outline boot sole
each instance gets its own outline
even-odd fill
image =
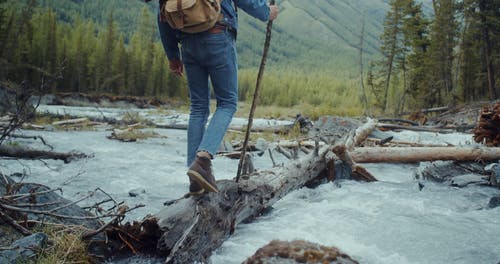
[[[203,178],[203,176],[197,172],[193,170],[189,170],[187,173],[187,174],[190,178],[196,182],[206,191],[211,192],[218,193],[218,191],[216,187],[215,187]]]
[[[184,195],[184,198],[194,197],[201,196],[205,193],[205,189],[202,189],[196,192],[189,192]]]

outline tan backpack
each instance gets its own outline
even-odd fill
[[[198,33],[213,28],[217,21],[222,20],[221,7],[221,0],[165,0],[160,7],[160,17],[162,22],[167,22],[172,28],[180,30],[187,33]]]

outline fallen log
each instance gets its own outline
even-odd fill
[[[449,133],[453,133],[457,131],[450,129],[444,129],[432,127],[418,126],[406,126],[391,124],[386,124],[380,123],[376,125],[378,126],[377,127],[384,129],[391,130],[406,130],[422,132],[445,133],[443,134]]]
[[[80,118],[65,120],[53,122],[52,125],[56,126],[71,125],[84,123],[90,121],[88,117],[87,119],[86,117],[84,118]]]
[[[289,130],[293,128],[293,126],[291,125],[278,125],[274,126],[252,126],[251,131],[252,132],[266,132],[278,134],[279,133],[288,133]],[[155,124],[154,127],[159,128],[168,129],[187,130],[188,126],[188,124],[178,123],[180,124],[173,123],[171,124]],[[246,130],[246,126],[236,125],[230,125],[228,129],[228,130],[232,131],[241,132]]]
[[[251,219],[259,215],[288,193],[303,186],[309,181],[325,176],[321,172],[325,170],[326,166],[325,154],[329,151],[326,145],[315,156],[315,152],[286,166],[267,171],[262,171],[249,175],[243,175],[238,183],[228,180],[218,181],[219,193],[212,193],[197,197],[177,200],[159,212],[155,217],[163,233],[158,242],[158,250],[167,256],[167,262],[176,263],[184,263],[205,262],[209,257],[212,251],[219,247],[228,236],[233,233],[236,226],[244,221]]]
[[[449,107],[447,106],[442,106],[444,107],[439,107],[424,109],[419,110],[418,112],[424,113],[424,114],[428,113],[445,112],[449,110]],[[412,112],[403,112],[402,115],[407,115],[412,114]]]
[[[403,145],[411,147],[451,147],[454,145],[448,144],[425,144],[414,142],[393,140],[392,137],[390,138],[385,139],[371,138],[367,138],[366,141],[369,142],[373,143],[377,145],[385,147]]]
[[[362,166],[356,163],[351,157],[350,153],[353,149],[361,144],[371,133],[375,129],[377,122],[376,120],[370,119],[364,124],[353,131],[356,132],[347,138],[343,144],[338,144],[333,147],[332,150],[339,159],[345,163],[349,165],[352,170],[351,176],[355,179],[363,181],[373,182],[378,180]]]
[[[363,167],[354,162],[346,146],[342,145],[338,146],[333,147],[333,151],[338,158],[349,165],[352,169],[352,175],[351,175],[354,179],[369,182],[373,182],[378,180]]]
[[[378,121],[384,123],[388,123],[386,122],[392,123],[401,124],[401,123],[410,125],[411,126],[420,126],[420,124],[411,120],[402,119],[398,118],[379,118]]]
[[[350,154],[353,161],[360,163],[392,163],[414,163],[428,161],[446,160],[457,161],[484,161],[500,159],[500,148],[481,148],[459,147],[406,147],[390,148],[368,147],[354,149]]]
[[[19,147],[10,146],[4,145],[0,145],[0,157],[7,157],[32,160],[37,159],[44,159],[63,160],[66,164],[74,160],[88,157],[90,156],[83,153],[73,152],[65,153],[49,151],[31,149],[27,149]]]

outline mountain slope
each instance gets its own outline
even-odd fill
[[[351,75],[357,73],[360,36],[363,20],[365,24],[365,42],[364,47],[365,57],[367,61],[378,57],[379,37],[383,30],[383,20],[388,7],[387,0],[282,0],[278,2],[280,9],[280,15],[274,26],[272,49],[269,56],[269,67],[299,69],[305,71],[314,71],[323,70],[336,75]],[[137,0],[39,0],[41,5],[54,9],[59,15],[60,19],[69,22],[78,14],[85,19],[91,19],[104,26],[111,11],[125,35],[136,30],[142,8],[147,5]],[[251,68],[259,65],[265,34],[265,24],[250,17],[239,9],[240,27],[238,38],[239,63],[242,68]],[[157,6],[156,0],[149,4],[150,12],[156,12]],[[23,1],[9,1],[13,2],[25,2]],[[431,0],[423,0],[427,3]]]

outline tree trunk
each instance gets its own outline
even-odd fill
[[[237,224],[256,217],[268,209],[278,200],[288,193],[301,187],[310,181],[325,176],[321,172],[325,170],[326,164],[325,154],[328,150],[328,146],[324,146],[318,153],[314,153],[286,166],[268,171],[263,171],[250,175],[243,175],[238,183],[230,180],[218,181],[219,193],[212,193],[197,197],[177,200],[159,212],[156,216],[159,225],[163,233],[158,243],[158,249],[167,256],[167,262],[176,263],[193,263],[197,261],[207,261],[212,251],[219,247],[227,237],[233,233]]]
[[[364,147],[362,148],[358,148],[351,152],[350,153],[351,157],[355,162],[362,163],[383,163],[387,162],[400,163],[413,163],[427,161],[447,160],[458,161],[472,161],[483,160],[481,161],[495,160],[500,158],[500,148],[479,148],[457,147],[407,147],[391,148],[369,147]]]
[[[333,162],[334,155],[330,152],[331,146],[325,145],[319,149],[315,148],[310,154],[298,160],[291,162],[285,167],[280,167],[269,170],[241,176],[240,181],[236,182],[231,180],[218,181],[219,193],[212,193],[201,196],[184,199],[179,199],[170,203],[154,217],[163,233],[158,242],[158,250],[167,256],[167,263],[184,263],[203,262],[208,259],[212,251],[219,247],[227,237],[233,233],[236,225],[260,215],[267,210],[278,200],[290,192],[305,186],[309,186],[317,183],[328,177],[347,178],[352,174],[351,167],[345,162]],[[356,129],[343,144],[345,150],[354,148],[368,136],[375,126],[376,120],[369,120],[366,124]]]

